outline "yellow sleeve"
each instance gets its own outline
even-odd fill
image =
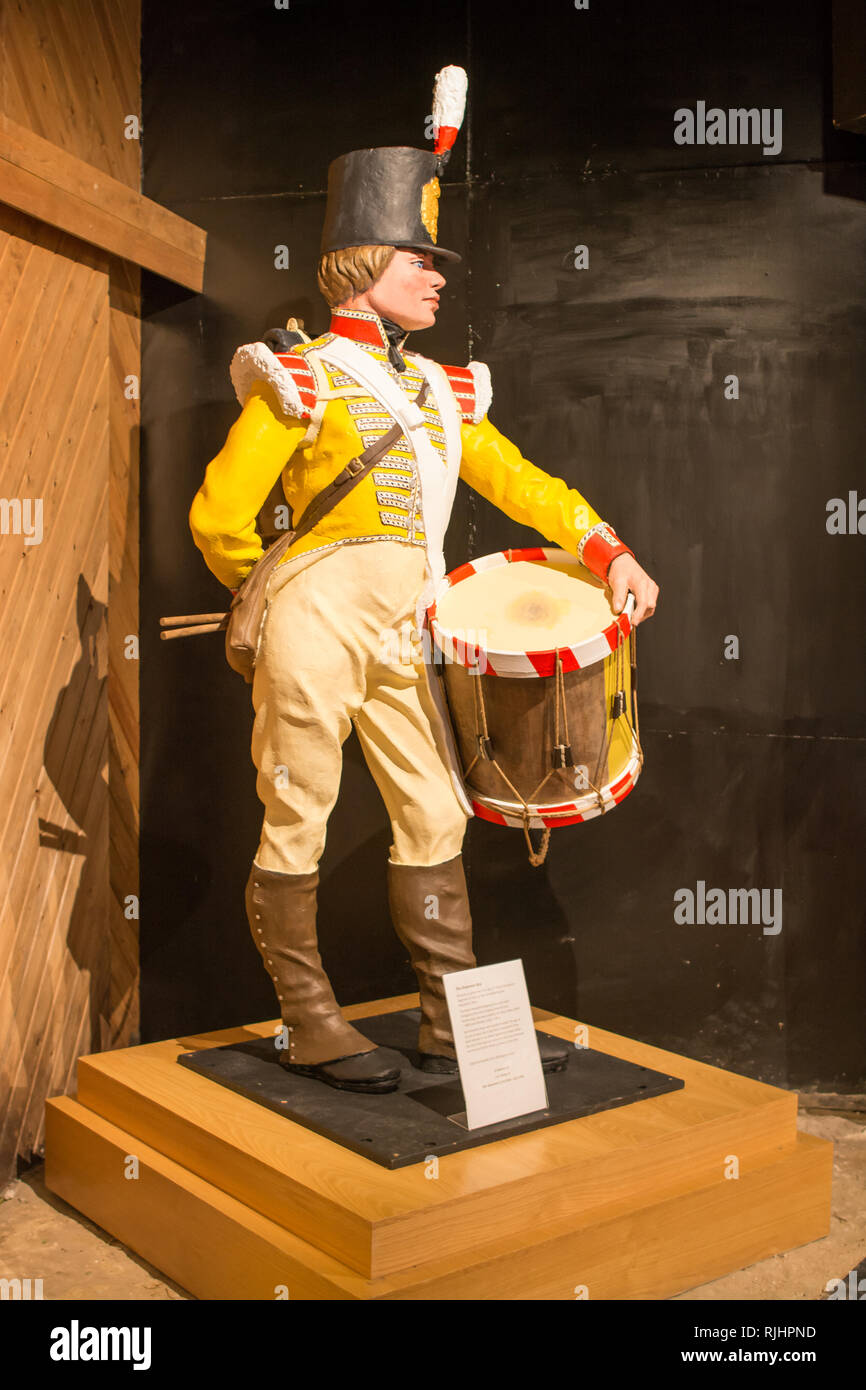
[[[469,485],[513,520],[534,528],[554,544],[576,554],[580,540],[590,528],[599,524],[602,520],[581,494],[563,481],[546,473],[521,455],[519,451],[490,421],[486,414],[477,425],[466,423],[461,426],[462,452],[460,475]]]
[[[309,421],[280,412],[270,388],[258,381],[249,391],[242,412],[230,430],[223,447],[206,468],[205,478],[190,507],[189,522],[194,540],[211,572],[227,587],[235,590],[263,552],[262,540],[255,528],[256,517],[278,477],[305,435]]]

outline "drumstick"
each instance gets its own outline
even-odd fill
[[[161,640],[170,640],[175,638],[225,630],[227,623],[225,615],[216,615],[221,617],[221,621],[176,628],[161,631],[160,636]]]
[[[191,624],[206,624],[220,621],[226,617],[226,612],[214,613],[192,615],[182,615],[167,617],[161,617],[159,621],[161,627],[173,627]]]

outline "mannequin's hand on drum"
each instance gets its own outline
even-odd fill
[[[608,584],[612,591],[612,605],[615,612],[621,612],[625,604],[629,590],[635,595],[635,608],[632,620],[632,626],[636,627],[643,619],[652,616],[655,611],[659,588],[632,556],[624,554],[614,558],[608,569]]]

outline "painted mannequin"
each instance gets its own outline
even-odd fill
[[[495,427],[486,415],[493,395],[486,366],[443,367],[405,348],[406,336],[434,324],[444,279],[437,264],[460,257],[437,244],[438,169],[460,123],[447,101],[456,69],[446,69],[434,152],[396,148],[355,151],[332,164],[318,283],[333,310],[329,332],[274,353],[262,343],[246,344],[236,352],[230,372],[242,410],[190,507],[190,529],[212,573],[234,590],[263,552],[255,520],[278,477],[295,519],[348,462],[398,421],[404,433],[358,486],[289,550],[273,574],[252,691],[256,714],[252,742],[264,824],[245,895],[250,928],[275,987],[289,1042],[282,1064],[344,1090],[395,1090],[400,1076],[374,1044],[343,1019],[320,960],[316,935],[318,865],[341,774],[341,747],[353,724],[389,814],[393,836],[387,869],[392,921],[410,956],[420,990],[419,1064],[427,1071],[456,1072],[456,1057],[441,975],[476,965],[461,849],[469,809],[448,729],[435,699],[419,644],[426,608],[444,571],[442,544],[459,476],[506,513],[577,555],[592,572],[612,585],[614,606],[621,609],[630,588],[636,596],[635,624],[653,612],[658,590],[628,550],[577,491],[534,467]],[[541,1061],[547,1071],[566,1065],[566,1045],[540,1038]],[[412,404],[426,379],[429,393],[422,407]]]

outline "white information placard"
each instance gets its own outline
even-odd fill
[[[535,1029],[521,959],[445,974],[443,980],[450,1015],[466,1110],[467,1128],[474,1129],[547,1108],[547,1095]]]

